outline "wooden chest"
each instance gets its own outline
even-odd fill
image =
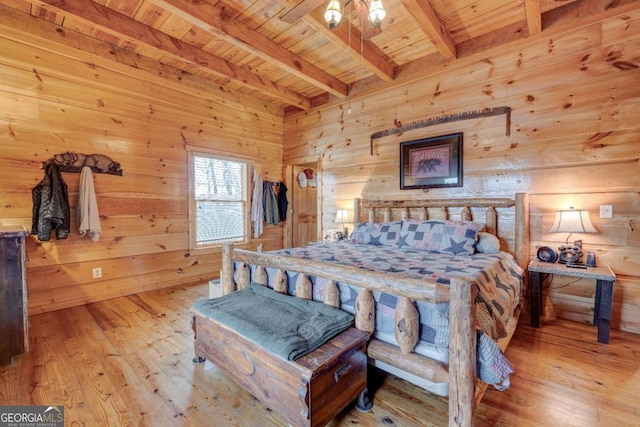
[[[196,358],[206,358],[224,371],[241,386],[294,426],[324,426],[366,389],[367,367],[366,345],[369,335],[352,327],[307,355],[295,361],[289,361],[262,348],[219,323],[196,313],[194,320],[195,342],[194,346]]]

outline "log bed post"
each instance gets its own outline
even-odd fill
[[[419,317],[419,313],[413,302],[408,297],[399,297],[396,308],[395,321],[395,337],[402,352],[407,355],[411,353],[419,340],[419,332],[420,326]]]
[[[235,291],[235,285],[233,275],[233,261],[231,257],[233,250],[233,244],[224,244],[222,250],[222,267],[220,275],[221,275],[221,282],[224,295],[231,293]]]
[[[355,324],[357,329],[364,331],[371,334],[375,331],[375,303],[373,293],[368,289],[362,289],[356,298],[355,311]]]
[[[256,266],[256,268],[254,272],[254,276],[252,282],[265,286],[268,286],[268,276],[266,270],[263,266]]]
[[[250,266],[246,263],[240,263],[237,268],[236,283],[236,289],[241,290],[247,288],[251,282],[251,270]]]
[[[295,286],[295,295],[299,298],[310,300],[312,299],[312,294],[313,290],[312,288],[312,284],[308,276],[304,274],[300,273],[298,276]]]
[[[324,293],[324,303],[332,306],[336,308],[340,308],[340,293],[336,281],[330,279],[325,286]]]
[[[288,289],[288,277],[285,271],[279,269],[276,274],[273,285],[273,289],[277,292],[281,293],[286,294]]]
[[[450,293],[451,297],[450,308],[449,373],[450,377],[449,388],[449,426],[472,426],[475,409],[476,345],[477,340],[475,302],[477,291],[477,282],[460,278],[451,278]]]
[[[530,214],[529,195],[526,193],[516,193],[516,199],[515,214],[517,219],[515,233],[515,251],[514,255],[519,265],[526,271],[530,258]],[[525,282],[521,292],[521,297],[526,301],[525,295],[527,295],[528,289],[528,273],[524,277]]]

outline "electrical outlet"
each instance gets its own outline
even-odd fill
[[[95,268],[94,267],[92,271],[93,277],[93,279],[98,279],[102,277],[102,269],[99,267]]]
[[[613,218],[613,205],[601,205],[600,208],[600,218]]]

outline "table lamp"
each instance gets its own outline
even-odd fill
[[[349,209],[338,209],[336,214],[335,223],[340,224],[342,224],[343,228],[343,234],[345,239],[348,238],[348,229],[346,225],[347,224],[352,223],[351,212]]]
[[[559,262],[567,264],[581,264],[582,254],[582,240],[575,240],[571,246],[568,242],[569,238],[573,233],[596,233],[597,231],[593,226],[590,219],[589,211],[583,210],[576,210],[572,208],[568,210],[557,211],[555,220],[549,232],[558,233],[569,233],[566,239],[565,245],[559,247]]]

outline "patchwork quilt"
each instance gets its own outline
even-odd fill
[[[313,260],[318,260],[353,266],[394,275],[420,278],[448,285],[452,277],[463,277],[475,280],[480,284],[476,301],[478,328],[480,332],[478,361],[485,363],[478,370],[482,380],[499,388],[508,381],[508,375],[514,371],[494,341],[506,335],[506,324],[519,302],[520,290],[524,273],[511,254],[504,252],[463,256],[429,252],[422,249],[359,244],[346,241],[326,244],[316,244],[304,247],[280,250],[273,253]],[[448,348],[449,338],[449,303],[435,304],[419,301],[416,306],[420,314],[420,341]],[[395,310],[398,300],[396,296],[374,291],[376,303],[376,333],[381,332],[393,336],[395,331]],[[339,283],[342,309],[354,315],[355,300],[360,289],[347,283]],[[313,300],[322,301],[326,279],[311,277],[313,285]],[[288,292],[295,295],[296,272],[288,272]],[[275,276],[276,269],[266,269],[271,281]]]

